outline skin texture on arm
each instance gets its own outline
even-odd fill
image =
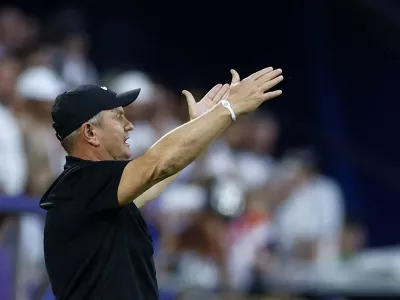
[[[229,86],[228,84],[224,85],[218,84],[215,86],[198,102],[195,101],[191,93],[184,91],[183,93],[186,97],[188,104],[189,110],[190,120],[193,120],[200,116],[204,113],[208,111],[216,104],[220,102],[223,97],[227,97]],[[179,176],[180,172],[176,174],[169,177],[158,183],[146,191],[141,195],[134,200],[135,205],[139,208],[143,206],[147,203],[155,199]],[[154,147],[154,144],[150,149]]]
[[[211,109],[197,118],[177,128],[161,138],[153,147],[142,156],[132,161],[126,166],[122,175],[118,190],[118,199],[120,205],[128,204],[156,184],[180,171],[196,159],[225,129],[231,122],[231,116],[229,110],[224,107],[219,103]],[[258,108],[263,102],[281,95],[281,91],[266,92],[283,80],[280,69],[274,70],[271,68],[266,68],[255,73],[236,84],[232,84],[230,88],[228,99],[234,112],[238,116],[251,112]]]
[[[188,103],[189,110],[190,120],[193,120],[200,116],[204,113],[208,111],[214,106],[222,100],[227,98],[229,90],[229,85],[217,84],[197,103],[191,93],[187,91],[183,91]],[[134,200],[135,205],[139,208],[143,206],[147,203],[157,198],[174,180],[178,177],[180,173],[171,176],[158,183],[142,194]],[[235,83],[239,81],[239,77],[236,73],[232,82]]]

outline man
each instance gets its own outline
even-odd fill
[[[139,94],[139,89],[117,94],[104,87],[92,86],[81,86],[58,96],[52,110],[53,126],[59,139],[69,155],[63,172],[41,199],[41,207],[47,210],[44,243],[46,266],[56,299],[80,300],[99,299],[121,300],[128,299],[159,299],[155,268],[152,257],[153,251],[151,238],[138,208],[157,197],[182,169],[195,160],[230,123],[238,117],[255,109],[265,101],[280,95],[281,90],[266,92],[283,80],[280,69],[265,68],[240,81],[237,72],[232,69],[233,79],[231,85],[217,85],[197,104],[189,92],[184,91],[192,120],[167,134],[157,142],[143,155],[133,160],[128,160],[131,155],[127,138],[134,126],[125,118],[123,108],[133,102]]]
[[[344,209],[344,202],[342,190],[335,181],[319,172],[318,167],[318,155],[311,149],[302,148],[289,150],[284,156],[281,163],[281,170],[285,177],[283,178],[289,194],[283,198],[274,215],[274,225],[277,245],[281,248],[280,252],[286,255],[286,264],[293,266],[299,263],[304,266],[315,267],[326,269],[338,263],[340,256],[340,240],[343,227]]]

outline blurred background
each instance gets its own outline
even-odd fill
[[[261,109],[233,123],[204,155],[186,169],[161,197],[145,207],[143,213],[154,239],[155,259],[162,299],[346,299],[400,297],[400,222],[398,217],[400,196],[398,131],[400,64],[400,2],[395,0],[281,1],[255,2],[191,2],[147,1],[99,3],[95,6],[89,1],[44,4],[19,1],[0,6],[0,300],[53,300],[44,266],[42,246],[44,215],[37,205],[41,195],[62,170],[66,155],[54,134],[49,111],[56,95],[79,84],[97,83],[119,92],[138,87],[143,88],[140,98],[125,112],[135,126],[130,139],[134,157],[140,155],[161,136],[188,120],[187,104],[181,94],[182,89],[189,89],[199,101],[213,85],[230,81],[230,69],[235,68],[243,78],[261,68],[271,66],[284,69],[283,96],[263,105]]]

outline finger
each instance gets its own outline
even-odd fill
[[[257,79],[255,81],[258,86],[261,86],[271,80],[278,77],[278,76],[282,74],[282,70],[281,69],[277,69],[273,71],[265,74],[261,76]]]
[[[222,87],[215,96],[212,100],[213,103],[218,103],[229,90],[230,85],[228,84],[224,84]]]
[[[277,97],[281,95],[282,94],[282,90],[275,90],[277,91],[272,91],[264,94],[262,98],[263,102]]]
[[[203,98],[212,99],[214,98],[223,86],[222,84],[218,84],[214,86]]]
[[[193,96],[189,91],[185,90],[183,90],[182,93],[185,97],[189,105],[195,104],[196,102]]]
[[[254,80],[255,80],[264,75],[274,70],[273,69],[272,67],[267,67],[269,68],[265,68],[257,72],[256,72],[249,76],[253,79]]]
[[[260,89],[264,92],[270,89],[278,84],[282,81],[283,81],[283,76],[279,76],[275,78],[266,82],[262,85],[261,84]]]
[[[194,111],[194,107],[196,103],[196,102],[193,96],[189,91],[185,90],[183,90],[182,93],[185,97],[187,101],[188,105],[189,113],[191,116]]]
[[[229,87],[224,94],[221,99],[227,99],[229,95],[230,89]]]
[[[240,82],[240,77],[237,71],[233,69],[230,70],[230,71],[232,75],[232,79],[231,84],[235,84]]]

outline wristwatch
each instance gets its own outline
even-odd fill
[[[221,104],[226,108],[228,109],[231,115],[232,120],[234,121],[236,120],[236,116],[231,106],[230,102],[229,102],[225,100],[221,100]]]

